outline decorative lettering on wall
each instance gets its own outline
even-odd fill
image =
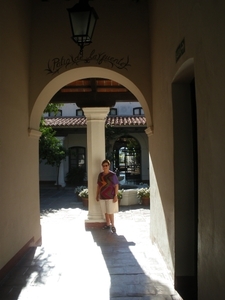
[[[56,57],[48,61],[48,66],[45,70],[47,73],[53,75],[57,73],[62,69],[68,69],[74,66],[77,66],[83,63],[83,64],[87,64],[93,62],[98,63],[96,64],[100,65],[104,63],[108,64],[111,68],[123,69],[127,70],[131,66],[129,62],[129,56],[121,58],[116,58],[112,56],[108,55],[104,52],[100,53],[96,53],[95,49],[94,51],[91,51],[90,55],[85,58],[79,55],[75,56],[71,55],[67,57],[61,56],[63,57]]]

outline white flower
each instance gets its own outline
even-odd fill
[[[150,197],[150,188],[148,187],[143,188],[137,189],[137,196],[140,200],[142,197]]]
[[[87,186],[77,186],[74,191],[75,194],[78,194],[83,190],[87,188]]]
[[[120,199],[121,200],[123,196],[124,189],[120,190],[119,189],[117,195],[118,199]]]
[[[83,198],[88,198],[88,189],[86,188],[82,190],[79,194],[80,197]]]

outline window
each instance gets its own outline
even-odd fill
[[[84,113],[82,109],[77,109],[76,112],[76,116],[84,116]]]
[[[137,108],[133,108],[133,115],[144,115],[144,112],[142,108],[140,107],[135,107]]]
[[[117,109],[115,108],[110,108],[109,116],[110,115],[117,115]]]
[[[58,110],[58,112],[57,113],[53,112],[49,112],[48,115],[50,117],[57,117],[62,116],[62,110]]]
[[[73,147],[69,148],[69,171],[67,174],[66,179],[68,183],[75,185],[84,185],[84,181],[86,177],[86,152],[84,147]]]
[[[81,167],[86,168],[86,161],[85,148],[83,147],[73,147],[69,148],[69,167],[70,171],[71,169]]]

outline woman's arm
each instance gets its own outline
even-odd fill
[[[115,195],[113,201],[114,202],[116,202],[118,199],[117,195],[118,193],[119,185],[117,184],[114,186],[115,190]]]

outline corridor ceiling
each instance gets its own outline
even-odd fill
[[[132,102],[137,100],[132,93],[120,84],[114,81],[108,79],[98,78],[88,78],[69,83],[69,84],[61,88],[53,97],[50,102],[53,103],[76,103],[80,107],[96,107],[105,106],[110,107],[114,106],[116,102]]]

